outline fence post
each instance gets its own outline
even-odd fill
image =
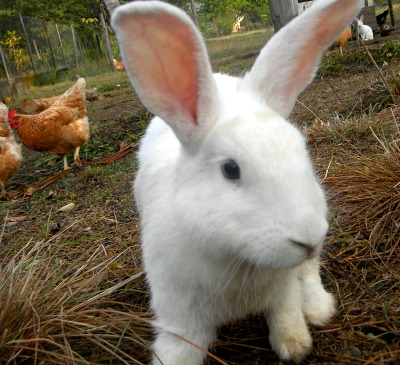
[[[23,30],[26,40],[28,51],[30,59],[35,76],[38,76],[36,68],[34,62],[33,58],[32,53],[30,42],[23,19],[22,15],[20,14],[19,13],[20,20]]]
[[[61,49],[64,62],[64,65],[67,70],[68,67],[67,61],[66,59],[64,49],[58,27],[58,24],[55,24],[55,26],[57,34]]]
[[[0,47],[0,55],[3,65],[4,70],[6,75],[7,80],[11,90],[12,96],[14,98],[16,97],[17,93],[13,82],[8,71],[8,69],[3,51],[2,52],[1,44]]]
[[[78,54],[78,49],[76,37],[75,32],[75,30],[72,25],[71,28],[73,39],[74,49],[76,64],[76,69],[79,65]]]
[[[45,20],[42,20],[43,28],[44,29],[44,33],[48,47],[49,47],[50,52],[53,63],[54,69],[57,75],[58,75],[58,70],[56,61],[54,55],[54,53],[50,40],[47,27],[47,24]]]
[[[113,57],[111,44],[108,35],[108,33],[106,25],[104,18],[103,13],[104,8],[102,4],[100,4],[100,8],[99,17],[101,26],[101,30],[104,43],[105,41],[105,46],[106,54],[109,59],[110,67],[113,71],[114,70],[113,61]]]
[[[81,60],[85,66],[85,58],[84,54],[82,50],[82,46],[81,42],[79,38],[77,38],[77,43],[79,51],[79,54],[81,58]]]

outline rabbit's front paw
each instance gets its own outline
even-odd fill
[[[271,345],[274,350],[282,360],[292,360],[297,363],[301,362],[302,359],[310,352],[312,345],[312,339],[306,325],[299,327],[284,328],[280,329],[278,333],[273,334],[271,333],[270,337],[270,341]]]
[[[199,326],[188,324],[189,328],[194,328],[198,329],[194,332],[190,330],[178,330],[169,332],[160,330],[153,345],[154,354],[152,362],[152,365],[199,365],[203,364],[208,348],[211,345],[215,338],[215,333],[213,329],[209,330],[199,328]],[[181,335],[174,335],[174,332],[183,334]]]
[[[308,321],[312,324],[316,326],[322,326],[326,324],[334,315],[336,310],[335,307],[335,301],[334,296],[326,291],[320,283],[310,280],[306,280],[302,282],[303,307],[303,311]]]

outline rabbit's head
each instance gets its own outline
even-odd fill
[[[364,16],[362,14],[359,19],[357,18],[354,19],[356,24],[358,28],[360,28],[364,25],[363,20],[364,20]]]
[[[363,0],[319,0],[300,17],[292,21],[273,37],[262,50],[251,70],[242,78],[238,79],[212,73],[204,41],[189,17],[182,11],[160,1],[138,1],[119,7],[113,15],[112,24],[118,39],[124,64],[132,83],[145,106],[172,128],[175,138],[156,142],[169,144],[165,151],[157,156],[157,147],[142,146],[146,151],[140,161],[140,177],[160,167],[159,171],[168,171],[169,176],[153,175],[152,182],[162,180],[163,184],[159,191],[151,191],[150,185],[141,189],[143,196],[137,196],[141,212],[157,211],[157,199],[163,201],[173,194],[170,214],[175,217],[168,222],[176,222],[170,233],[175,236],[177,229],[183,234],[196,233],[188,241],[199,240],[211,255],[238,256],[253,263],[275,267],[292,267],[318,254],[327,231],[327,209],[324,194],[314,173],[304,138],[296,127],[287,121],[299,94],[313,79],[323,52],[341,33],[358,11]],[[169,168],[163,168],[161,164],[169,164]],[[163,133],[148,131],[158,136]]]

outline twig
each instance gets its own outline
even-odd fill
[[[80,161],[82,165],[102,165],[109,164],[118,159],[124,157],[132,152],[136,147],[137,149],[137,144],[132,144],[128,145],[116,153],[109,157],[103,160],[99,161],[88,161],[82,160]],[[72,171],[72,168],[69,168],[58,173],[42,181],[37,183],[38,188],[42,189],[53,183],[62,177],[68,174]]]
[[[399,124],[397,122],[396,117],[394,113],[393,108],[391,108],[391,112],[394,120],[394,123],[397,129],[399,135],[400,137],[400,131]]]
[[[381,70],[375,61],[372,55],[365,45],[365,44],[361,37],[359,37],[359,41],[363,48],[365,50],[371,61],[377,70],[380,75],[387,90],[391,98],[394,105],[398,104],[397,103],[396,99],[392,92],[391,91],[389,86]]]
[[[328,84],[331,88],[339,101],[343,108],[344,108],[344,104],[335,88],[333,86],[329,81],[329,80],[323,77],[321,77],[321,79],[328,83]]]
[[[309,108],[303,103],[298,99],[297,98],[297,102],[307,110],[314,115],[315,118],[321,123],[323,122],[316,113]]]

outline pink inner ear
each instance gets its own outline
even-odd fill
[[[312,33],[309,39],[300,50],[297,55],[296,67],[294,68],[290,79],[297,85],[301,85],[296,92],[300,92],[305,86],[311,82],[318,65],[318,61],[322,58],[322,52],[326,46],[324,40],[326,38],[332,37],[337,32],[337,19],[333,18],[341,16],[336,13],[334,13],[331,17],[327,19],[323,17],[318,22],[315,27],[320,31]],[[322,33],[325,37],[320,37]]]
[[[131,64],[136,65],[137,79],[145,96],[152,98],[157,98],[157,107],[161,108],[167,114],[181,113],[185,114],[190,118],[192,123],[197,124],[197,108],[199,83],[196,56],[198,52],[197,45],[193,38],[192,32],[187,30],[188,26],[177,19],[166,14],[153,15],[151,16],[141,16],[134,19],[126,19],[124,26],[127,30],[127,34],[135,35],[134,40],[129,46],[127,54]]]

